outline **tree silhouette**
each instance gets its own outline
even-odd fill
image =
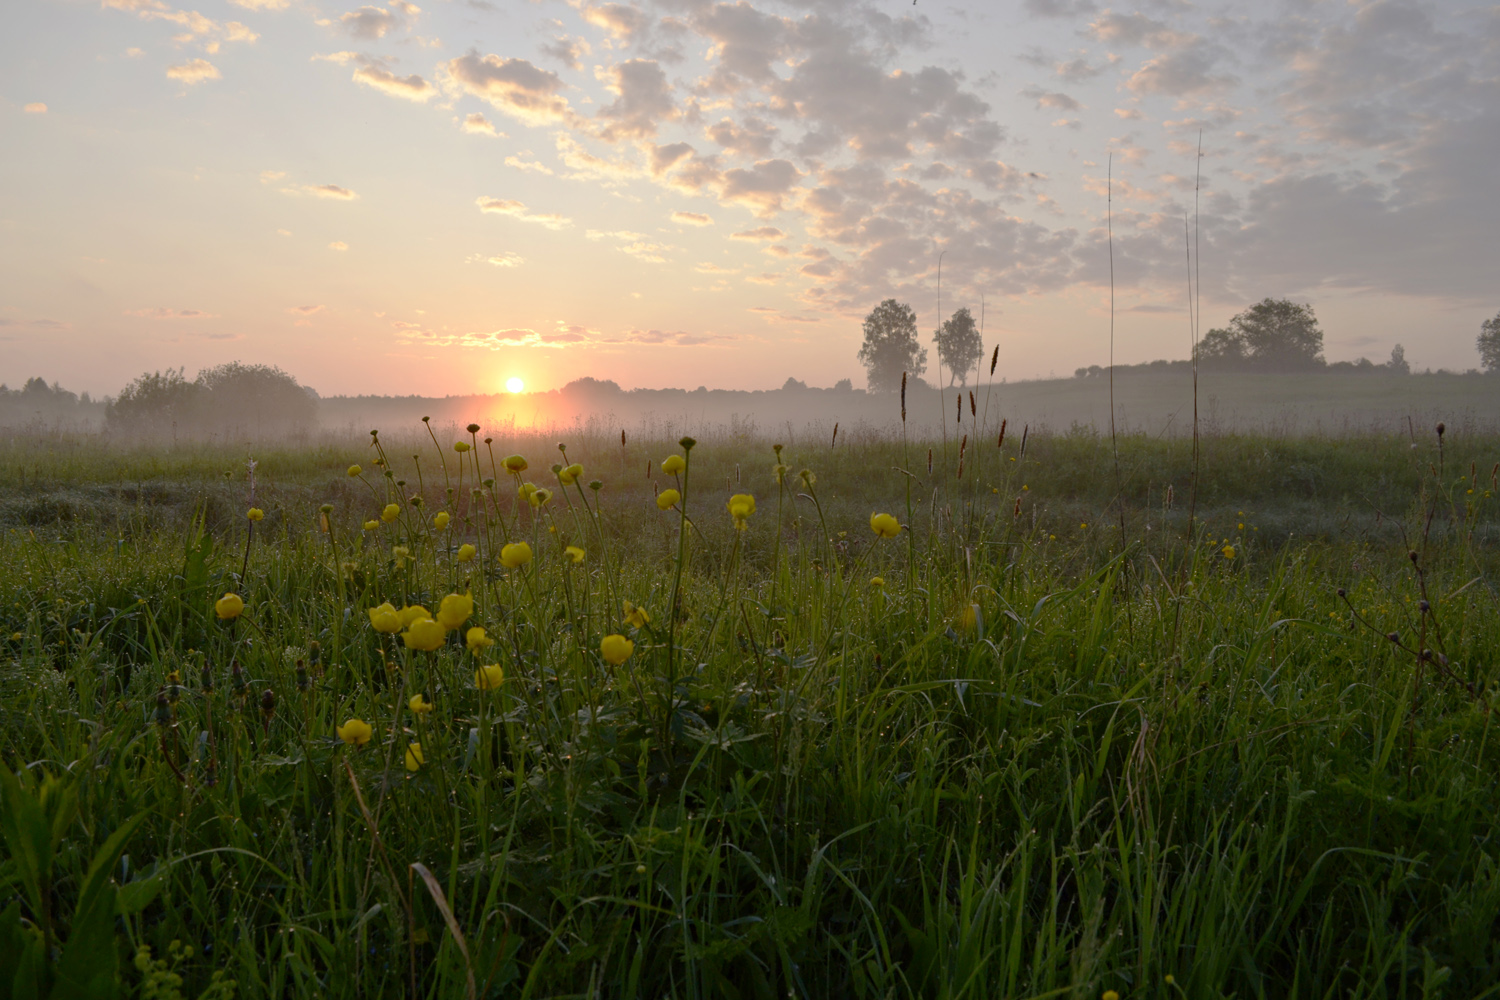
[[[935,332],[934,339],[937,344],[940,364],[946,366],[950,372],[950,388],[955,380],[966,386],[968,373],[978,361],[981,356],[983,348],[979,330],[968,308],[964,307],[958,310]]]
[[[1481,332],[1476,343],[1484,370],[1492,374],[1500,374],[1500,312],[1493,318],[1481,323]]]
[[[928,352],[919,344],[915,313],[910,307],[893,299],[886,299],[865,318],[863,325],[864,341],[857,357],[866,368],[869,390],[879,392],[899,390],[903,371],[919,377],[925,370]]]

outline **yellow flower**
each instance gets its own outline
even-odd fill
[[[1225,559],[1230,560],[1234,559],[1236,554],[1234,547],[1226,544],[1222,550],[1222,553]]]
[[[747,518],[754,513],[756,508],[754,497],[748,494],[734,494],[727,503],[727,508],[737,529],[744,530],[747,526]]]
[[[552,496],[551,491],[545,488],[535,488],[528,497],[528,501],[533,508],[539,508],[550,500]]]
[[[451,519],[450,515],[446,510],[435,515],[433,522],[435,529],[442,530],[446,528]]]
[[[409,699],[408,707],[414,714],[423,715],[431,713],[434,708],[433,704],[425,700],[423,694],[419,693]]]
[[[624,663],[632,654],[634,645],[632,641],[619,634],[606,635],[602,640],[600,648],[601,654],[605,661],[616,666]]]
[[[661,467],[663,473],[667,475],[677,475],[684,471],[686,467],[685,459],[679,455],[671,455],[662,462]]]
[[[565,486],[573,485],[584,475],[584,469],[581,464],[575,463],[565,467],[559,471],[558,476],[560,483]]]
[[[399,631],[403,624],[402,618],[391,603],[386,602],[378,606],[367,609],[372,626],[376,631],[389,634]]]
[[[518,474],[524,471],[528,468],[528,464],[525,458],[519,455],[511,455],[502,460],[502,466],[508,471],[514,474]]]
[[[504,680],[504,668],[497,664],[483,665],[475,671],[475,686],[481,690],[494,690],[501,686]]]
[[[451,631],[456,630],[472,615],[474,603],[470,594],[466,593],[462,595],[456,594],[447,595],[442,599],[436,618],[445,630]]]
[[[566,557],[576,564],[583,562],[585,558],[586,554],[584,549],[578,546],[571,545],[566,547],[564,553]]]
[[[247,519],[255,523],[264,519],[264,513],[262,509],[258,508],[250,508],[247,512]]]
[[[470,443],[462,441],[456,441],[453,446],[454,451],[461,454],[469,451],[471,447]]]
[[[666,511],[677,505],[681,499],[680,493],[675,489],[667,489],[660,493],[656,499],[656,504],[660,510]]]
[[[783,484],[785,475],[789,470],[787,466],[778,463],[774,465],[772,470],[778,484],[779,485]]]
[[[894,516],[884,513],[872,513],[870,520],[870,527],[879,538],[895,538],[900,532],[900,524]]]
[[[344,742],[351,745],[362,746],[369,742],[373,733],[372,727],[361,719],[356,717],[348,719],[342,726],[336,727],[336,732],[339,738]]]
[[[516,569],[529,563],[534,556],[528,543],[523,541],[505,545],[502,549],[500,555],[500,562],[506,569]]]
[[[384,508],[381,514],[381,520],[387,523],[393,522],[398,518],[400,511],[400,506],[394,503],[390,503]]]
[[[874,588],[882,588],[885,586],[885,582],[881,576],[874,576],[869,580],[869,585]]]
[[[467,562],[473,560],[477,551],[474,545],[467,543],[463,543],[458,549],[455,557],[458,562]]]
[[[1088,528],[1087,522],[1081,522],[1080,525],[1080,529],[1083,530]]]
[[[485,628],[478,626],[468,628],[466,635],[466,645],[469,651],[476,654],[494,644],[494,640],[488,637]]]
[[[421,604],[415,606],[405,606],[400,610],[399,615],[403,626],[408,626],[413,622],[421,619],[433,617]]]
[[[372,531],[376,530],[381,526],[381,522],[374,519],[364,521],[363,526],[364,531]]]
[[[392,555],[397,568],[405,568],[406,560],[410,553],[410,549],[405,546],[394,546],[392,550]]]
[[[357,464],[353,464],[348,467],[347,471],[347,475],[351,477],[358,477],[362,472],[362,468]]]
[[[537,487],[533,484],[529,482],[522,483],[517,492],[518,498],[525,502],[530,503],[532,495],[536,491]]]
[[[443,626],[431,618],[422,618],[411,623],[401,636],[407,648],[422,651],[432,651],[437,649],[443,644],[445,633]]]
[[[415,772],[419,770],[425,762],[420,742],[413,742],[408,745],[405,754],[405,767],[408,772]]]
[[[238,618],[244,611],[244,602],[236,593],[226,592],[215,604],[215,613],[220,620],[232,620]]]
[[[636,628],[642,628],[650,622],[650,618],[644,608],[635,605],[626,599],[623,603],[623,614],[628,624]]]
[[[1117,991],[1111,990],[1106,990],[1101,996],[1101,1000],[1119,1000],[1119,995]]]

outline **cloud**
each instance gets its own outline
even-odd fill
[[[268,184],[282,179],[287,176],[286,171],[264,170],[259,173],[259,178],[262,184]]]
[[[230,0],[232,4],[254,11],[278,11],[286,9],[289,5],[289,0]]]
[[[1037,110],[1044,109],[1063,111],[1074,111],[1082,109],[1083,105],[1075,99],[1065,93],[1057,92],[1049,92],[1037,87],[1028,87],[1020,92],[1022,96],[1035,100]]]
[[[606,31],[616,39],[628,42],[645,30],[648,23],[646,15],[637,8],[615,3],[608,3],[595,6],[589,6],[584,9],[583,16],[587,22]]]
[[[652,242],[638,241],[625,246],[617,248],[621,252],[631,256],[640,261],[650,263],[665,263],[667,259],[663,254],[673,248]]]
[[[592,51],[584,39],[573,39],[564,35],[556,38],[553,42],[542,44],[539,48],[542,53],[550,56],[569,68],[577,71],[582,68],[580,57]]]
[[[1165,23],[1139,13],[1123,14],[1107,11],[1085,29],[1088,35],[1100,42],[1140,46],[1155,49],[1172,48],[1192,41],[1192,35],[1174,29]]]
[[[1128,89],[1137,94],[1156,94],[1177,97],[1183,97],[1221,89],[1236,82],[1232,75],[1216,73],[1215,69],[1224,62],[1224,50],[1219,46],[1198,40],[1186,46],[1153,58],[1144,64],[1125,82]]]
[[[371,87],[389,95],[417,102],[425,102],[437,94],[437,88],[416,73],[402,78],[381,67],[375,66],[367,66],[356,70],[352,76],[355,81]]]
[[[337,251],[346,251],[349,249],[349,245],[342,241],[333,241],[328,244],[329,249]]]
[[[485,118],[483,114],[475,112],[466,116],[461,125],[464,132],[472,134],[484,134],[494,137],[498,135],[495,126]]]
[[[321,198],[335,200],[350,201],[358,199],[359,195],[351,190],[334,184],[312,185],[303,184],[279,189],[281,193],[294,196],[305,194]]]
[[[325,307],[321,304],[315,305],[306,305],[290,307],[286,309],[287,313],[303,316],[309,316],[321,312]]]
[[[784,198],[802,175],[792,163],[783,159],[758,161],[748,168],[735,168],[724,172],[722,184],[718,193],[721,201],[741,204],[749,208],[757,215],[764,218],[775,214],[782,209]]]
[[[177,319],[201,319],[218,318],[214,315],[198,309],[179,309],[164,307],[157,307],[134,310],[126,310],[125,315],[143,318],[168,320]]]
[[[730,154],[759,158],[769,157],[777,131],[774,126],[757,117],[751,116],[739,124],[726,117],[704,131],[706,136]]]
[[[541,69],[524,58],[503,59],[493,54],[481,57],[473,53],[450,60],[444,68],[453,88],[484,100],[497,109],[528,124],[545,125],[571,121],[573,114],[567,100],[559,95],[565,85],[555,73]]]
[[[777,228],[769,226],[763,226],[756,228],[734,233],[729,237],[732,239],[762,241],[772,241],[786,238],[786,233]]]
[[[44,103],[38,102],[35,102],[24,105],[23,112],[29,114],[46,114],[48,110],[48,106]]]
[[[1091,13],[1099,9],[1091,0],[1024,0],[1023,9],[1032,16],[1046,18],[1073,18]]]
[[[466,258],[466,263],[487,263],[494,266],[508,268],[518,267],[525,263],[525,259],[517,254],[508,252],[496,255],[476,254]]]
[[[532,172],[548,176],[553,175],[554,171],[542,163],[535,161],[525,161],[516,156],[507,156],[504,162],[508,166],[526,172]]]
[[[694,269],[700,273],[730,275],[738,273],[738,269],[725,268],[711,262],[703,262],[696,265]]]
[[[191,86],[206,80],[216,80],[221,79],[220,71],[209,62],[201,58],[195,58],[187,62],[169,67],[166,72],[167,78],[177,80]]]
[[[538,224],[550,230],[561,230],[572,226],[572,220],[555,213],[533,214],[528,212],[525,205],[519,201],[480,196],[476,200],[476,204],[482,213],[505,215],[523,221]]]
[[[599,111],[597,117],[603,123],[598,136],[606,141],[634,138],[644,138],[655,135],[659,122],[675,118],[676,110],[671,88],[659,63],[653,60],[633,59],[609,68],[606,86],[617,98]]]
[[[699,227],[713,225],[713,219],[705,214],[692,212],[674,211],[671,216],[673,222]]]
[[[393,29],[401,25],[402,21],[398,15],[386,9],[368,5],[341,15],[339,21],[352,37],[367,40],[380,39]]]

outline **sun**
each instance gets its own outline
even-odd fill
[[[524,387],[524,382],[519,376],[512,376],[506,380],[505,385],[507,391],[514,394],[523,392]]]

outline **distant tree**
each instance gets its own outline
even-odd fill
[[[956,311],[934,334],[940,364],[947,367],[950,373],[950,388],[955,380],[966,386],[968,373],[980,359],[983,348],[979,330],[967,306]]]
[[[1500,312],[1494,318],[1484,321],[1481,325],[1481,332],[1476,343],[1484,370],[1492,374],[1500,374]]]
[[[1323,366],[1323,336],[1311,306],[1284,299],[1278,300],[1268,298],[1233,316],[1227,328],[1210,330],[1199,343],[1199,360],[1212,363],[1218,367],[1243,367],[1275,371],[1306,370]]]
[[[167,434],[180,425],[184,434],[190,434],[194,424],[198,399],[203,390],[197,383],[186,380],[183,369],[169,369],[164,372],[159,371],[140,375],[122,390],[117,398],[106,410],[106,426],[113,431],[134,434]]]
[[[886,299],[865,318],[863,325],[864,340],[857,357],[867,370],[868,385],[871,391],[887,392],[899,390],[903,371],[918,377],[925,371],[928,351],[919,344],[915,313],[910,307],[893,299]]]
[[[302,432],[311,429],[316,417],[317,400],[289,374],[276,366],[249,365],[236,361],[201,371],[195,381],[207,395],[200,419],[204,428],[228,433],[279,434]]]
[[[1220,328],[1212,329],[1198,342],[1198,358],[1201,363],[1222,367],[1234,367],[1243,365],[1247,358],[1246,346],[1242,337],[1232,330]]]
[[[1385,367],[1393,373],[1406,375],[1410,375],[1410,366],[1405,357],[1404,347],[1398,343],[1392,349],[1390,358]]]
[[[808,388],[807,382],[794,378],[790,375],[780,388],[783,391],[804,390]]]
[[[853,391],[853,387],[852,380],[848,378],[844,378],[837,381],[833,387],[833,391],[844,392],[849,392]]]

